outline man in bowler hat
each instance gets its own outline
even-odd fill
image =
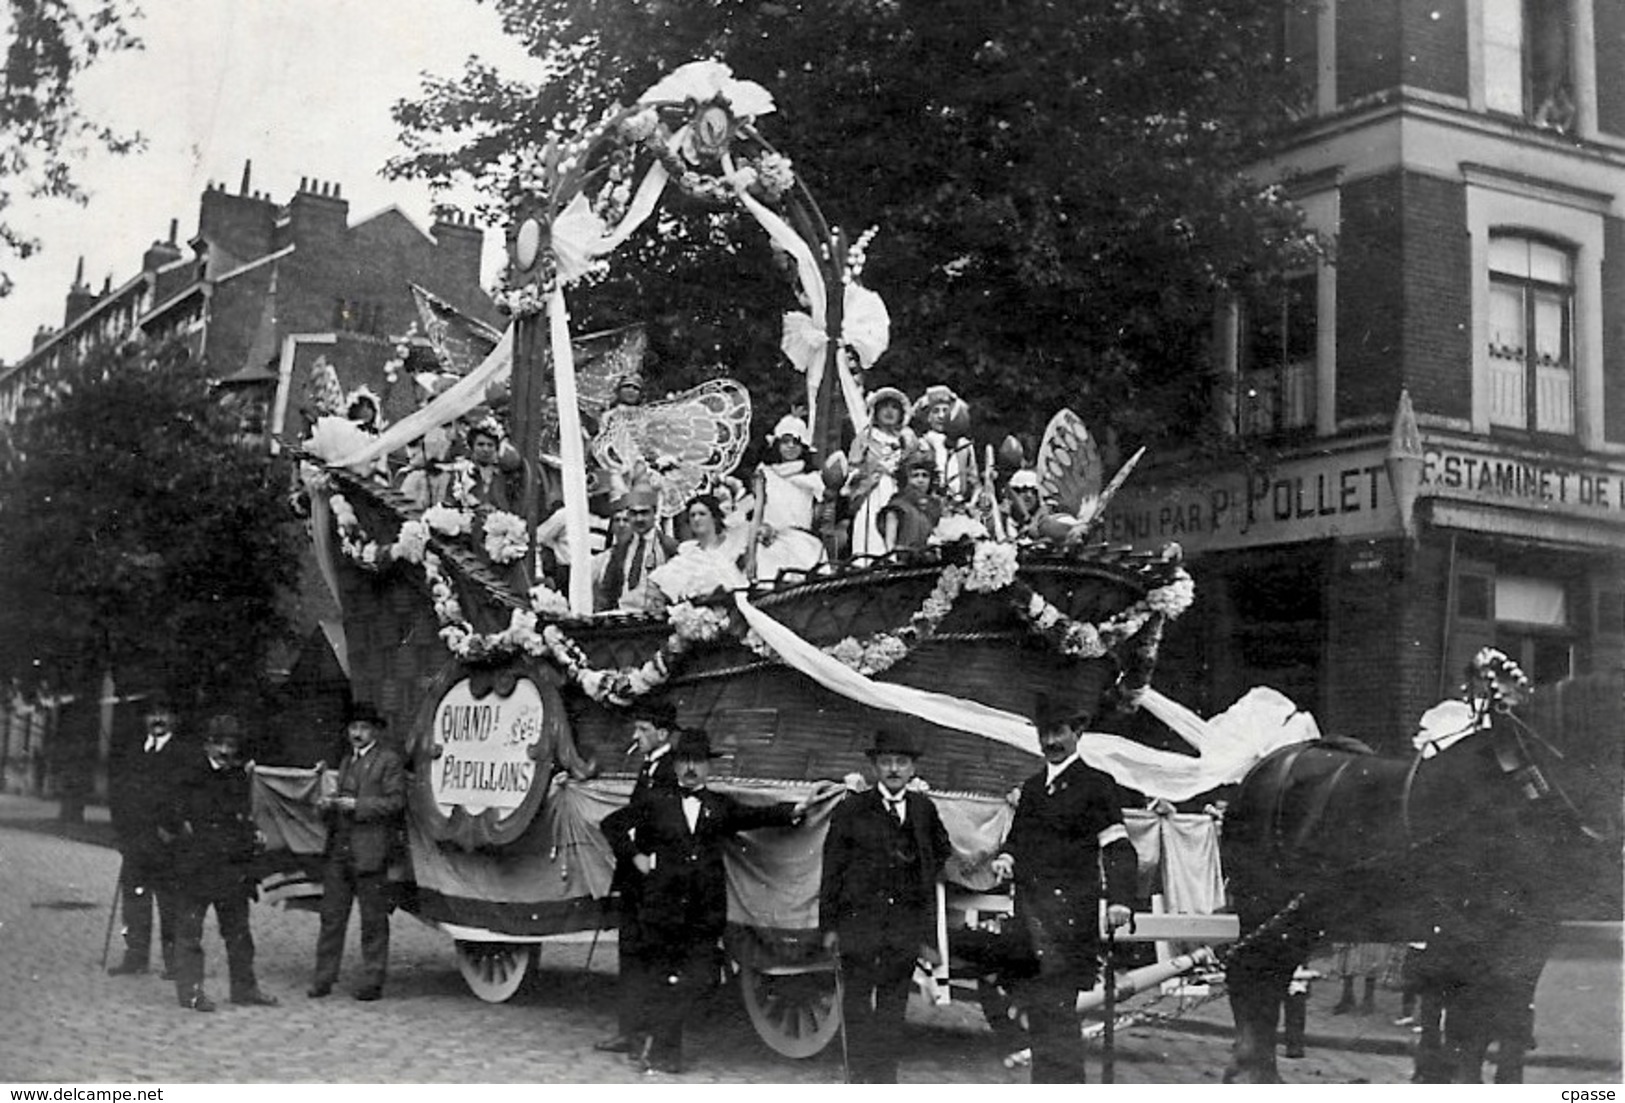
[[[834,811],[824,843],[819,902],[819,923],[825,946],[840,962],[844,990],[842,1011],[848,1036],[850,1080],[859,1083],[896,1083],[898,1054],[912,976],[921,944],[930,942],[934,926],[935,885],[952,850],[948,835],[929,796],[908,788],[915,775],[918,750],[906,736],[886,728],[876,733],[869,756],[878,783],[873,789],[844,798]]]
[[[708,788],[713,752],[705,732],[685,728],[677,733],[673,748],[678,782],[677,789],[654,789],[637,803],[627,805],[627,815],[607,818],[602,826],[618,859],[629,862],[640,880],[635,912],[650,949],[651,974],[643,978],[642,1002],[649,1015],[649,1038],[642,1051],[630,1054],[645,1071],[683,1072],[682,1031],[698,996],[711,984],[716,945],[726,924],[727,896],[723,854],[725,839],[738,832],[772,826],[794,826],[804,816],[807,802],[752,806]]]
[[[1037,960],[1037,975],[1017,986],[1017,995],[1028,1014],[1031,1036],[1033,1083],[1083,1083],[1086,1077],[1076,1009],[1077,991],[1092,988],[1098,975],[1100,947],[1098,911],[1104,872],[1107,924],[1114,929],[1129,923],[1138,862],[1122,821],[1121,801],[1113,778],[1084,764],[1077,756],[1079,736],[1087,721],[1083,713],[1039,694],[1032,713],[1046,767],[1022,785],[1011,828],[993,867],[1001,880],[1014,878],[1015,919],[1023,925]]]
[[[611,888],[618,896],[618,1029],[615,1035],[594,1045],[599,1051],[626,1053],[639,1049],[647,1035],[647,1009],[642,1002],[648,991],[647,977],[654,966],[651,951],[637,915],[642,878],[630,861],[617,861]],[[629,810],[657,790],[675,790],[678,786],[676,760],[670,741],[678,726],[675,707],[663,701],[639,702],[633,709],[633,743],[631,748],[643,756],[628,805],[606,817],[602,829],[607,833],[614,831],[616,818],[628,816]]]
[[[314,981],[306,994],[313,999],[328,996],[338,976],[352,901],[359,901],[363,979],[353,996],[367,1002],[381,998],[388,958],[390,905],[387,893],[387,872],[405,807],[406,781],[401,755],[378,741],[387,723],[371,704],[355,704],[348,712],[346,734],[351,749],[341,764],[336,792],[319,800],[327,827],[323,889]]]
[[[184,1007],[201,1012],[215,1011],[215,1005],[204,992],[204,956],[201,941],[205,916],[212,907],[226,951],[232,1003],[274,1007],[279,1001],[259,990],[254,969],[254,945],[250,930],[250,900],[256,897],[258,836],[252,817],[249,779],[240,756],[243,733],[236,716],[218,714],[207,721],[202,752],[191,749],[173,783],[168,829],[173,836],[175,940],[173,972],[178,1001]]]
[[[111,749],[109,765],[109,810],[122,858],[119,884],[124,922],[125,950],[122,961],[108,969],[111,975],[143,974],[148,972],[155,902],[158,918],[164,979],[172,979],[175,930],[170,843],[160,833],[161,819],[169,803],[168,794],[179,761],[186,755],[176,738],[176,711],[166,700],[154,697],[144,710],[145,730],[139,741],[117,740]]]

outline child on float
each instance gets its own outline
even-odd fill
[[[906,454],[898,467],[903,484],[881,512],[879,522],[887,548],[893,551],[926,547],[943,516],[945,503],[937,490],[937,465],[935,456],[928,447],[921,445]]]
[[[884,555],[888,550],[879,525],[879,515],[899,489],[897,466],[900,460],[916,443],[915,435],[905,424],[910,404],[907,394],[896,388],[884,387],[871,392],[866,401],[870,422],[856,434],[847,456],[853,471],[842,493],[854,506],[851,527],[851,556]]]
[[[813,530],[815,510],[825,491],[822,476],[812,454],[810,430],[801,418],[789,414],[779,420],[769,438],[768,454],[759,468],[761,494],[758,539],[755,560],[755,578],[771,582],[782,571],[807,571],[825,560],[824,546]]]
[[[947,385],[936,384],[929,387],[914,406],[913,415],[921,444],[929,448],[935,460],[939,492],[946,497],[967,501],[976,489],[973,483],[973,460],[970,443],[963,435],[969,419],[969,406]]]

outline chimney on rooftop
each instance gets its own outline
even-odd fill
[[[97,297],[84,282],[84,258],[81,254],[78,260],[74,282],[67,295],[64,316],[64,326],[70,325],[95,305]]]
[[[244,166],[241,179],[239,194],[246,196],[250,195],[251,172],[252,160],[245,160]]]

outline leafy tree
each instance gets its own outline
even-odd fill
[[[893,318],[892,348],[870,375],[917,393],[929,382],[949,382],[974,405],[977,437],[993,441],[1009,430],[1036,434],[1054,408],[1069,404],[1106,431],[1145,441],[1205,424],[1215,378],[1207,366],[1217,294],[1303,263],[1319,248],[1279,190],[1256,187],[1243,173],[1291,114],[1298,88],[1273,58],[1279,10],[1252,0],[761,0],[487,0],[548,69],[539,88],[507,80],[473,58],[459,77],[427,80],[422,99],[396,106],[408,150],[389,171],[442,184],[470,180],[492,197],[487,215],[502,222],[522,164],[517,157],[633,98],[681,62],[715,55],[773,92],[779,109],[759,127],[794,163],[833,221],[856,233],[878,225],[864,281],[884,295]],[[702,249],[728,217],[681,210],[571,308],[592,323],[650,319],[661,371],[672,386],[719,360],[780,409],[796,390],[776,352],[777,322],[790,293],[752,233],[731,234],[732,250]]]
[[[139,146],[140,136],[120,134],[85,117],[74,94],[78,77],[104,55],[141,46],[129,29],[139,13],[124,0],[9,0],[2,37],[6,41],[4,79],[0,87],[0,255],[27,258],[40,243],[5,218],[16,194],[61,198],[83,203],[85,196],[73,179],[72,160],[92,146],[123,154]],[[14,282],[0,267],[0,297],[9,293]]]
[[[268,649],[288,632],[281,600],[296,582],[298,534],[283,500],[288,475],[258,447],[239,439],[237,415],[223,406],[199,362],[179,343],[99,351],[66,370],[33,409],[0,437],[0,676],[27,692],[47,688],[84,692],[111,669],[123,687],[168,689],[182,703],[244,698],[258,691]]]

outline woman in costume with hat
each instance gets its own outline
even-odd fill
[[[974,456],[969,443],[962,434],[969,421],[969,406],[950,388],[940,383],[929,387],[915,405],[912,416],[919,431],[919,441],[929,448],[936,462],[939,490],[945,496],[963,501],[968,500],[976,488],[973,482]]]
[[[657,611],[667,604],[704,596],[719,590],[737,589],[748,584],[742,566],[744,554],[744,530],[737,526],[730,528],[719,500],[713,494],[700,494],[690,500],[684,512],[691,538],[679,544],[675,555],[650,573],[649,611]]]
[[[870,420],[855,436],[847,457],[853,469],[843,493],[854,506],[852,522],[851,554],[879,556],[888,552],[879,523],[879,515],[898,490],[897,467],[902,458],[915,444],[914,433],[904,425],[911,402],[906,394],[897,388],[885,387],[871,392],[866,400]]]
[[[932,942],[935,913],[935,886],[952,851],[949,836],[930,798],[912,787],[919,750],[905,734],[882,728],[868,753],[876,780],[875,788],[844,798],[833,813],[823,847],[818,920],[825,945],[839,963],[844,994],[842,1012],[848,1036],[850,1082],[895,1084],[906,1006],[919,946]]]
[[[677,787],[651,789],[646,796],[607,818],[600,825],[618,860],[630,863],[639,882],[636,910],[652,966],[640,1004],[648,1010],[648,1039],[628,1056],[644,1071],[683,1072],[683,1025],[691,1016],[696,998],[716,981],[716,946],[727,924],[727,886],[723,858],[723,843],[738,832],[773,826],[795,826],[804,817],[808,801],[751,806],[707,787],[714,753],[705,731],[680,729],[670,752],[676,763]]]
[[[943,515],[944,507],[941,495],[936,492],[937,472],[936,456],[923,443],[904,456],[900,464],[902,485],[881,512],[879,520],[887,549],[918,549],[926,546]]]
[[[815,507],[825,492],[824,482],[812,454],[810,430],[801,418],[788,414],[777,423],[769,439],[769,455],[759,468],[763,501],[757,504],[762,511],[756,560],[755,578],[772,581],[784,570],[808,570],[825,560],[823,544],[813,531]]]

